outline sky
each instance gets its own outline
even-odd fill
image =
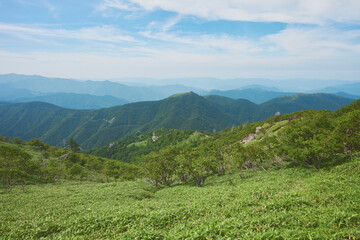
[[[173,78],[208,77],[225,79],[242,78],[292,79],[296,78],[319,79],[360,80],[360,0],[154,0],[0,0],[0,74],[12,73],[83,79],[155,78],[160,79]]]

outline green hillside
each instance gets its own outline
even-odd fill
[[[360,160],[354,158],[352,161],[334,168],[317,171],[301,168],[290,168],[259,170],[243,170],[229,175],[234,180],[230,186],[226,176],[213,176],[208,178],[208,184],[200,189],[188,184],[179,184],[172,187],[158,189],[141,180],[106,183],[98,183],[67,181],[57,181],[53,183],[30,185],[25,187],[25,192],[17,188],[9,194],[0,194],[0,216],[2,220],[0,231],[3,239],[167,239],[350,239],[354,240],[360,238],[359,226],[360,222],[360,202],[358,197],[360,193]]]
[[[305,109],[326,109],[333,110],[349,104],[352,100],[327,94],[313,95],[301,95],[301,97],[293,97],[283,98],[259,105],[254,104],[245,100],[234,100],[212,96],[204,98],[192,92],[175,96],[159,101],[133,103],[110,108],[95,110],[70,110],[39,102],[23,103],[0,106],[0,135],[19,137],[25,140],[29,140],[33,138],[39,138],[46,143],[56,146],[62,146],[64,140],[68,141],[73,137],[85,149],[101,146],[136,133],[161,128],[207,131],[220,130],[246,122],[250,122],[264,120],[272,116],[279,110],[282,114]]]
[[[241,89],[236,89],[224,91],[217,90],[213,90],[206,93],[208,95],[215,95],[222,96],[234,99],[245,99],[257,104],[261,104],[270,100],[278,97],[292,95],[297,94],[295,93],[289,92],[273,91],[266,89],[261,88],[255,86],[255,87],[251,88]]]
[[[169,186],[177,179],[183,182],[191,181],[198,186],[204,185],[207,178],[215,173],[219,175],[229,175],[238,168],[258,168],[262,169],[290,165],[295,165],[320,169],[324,167],[330,167],[347,161],[358,154],[360,147],[359,133],[360,129],[360,101],[357,101],[335,112],[310,110],[297,112],[290,114],[273,117],[265,121],[230,128],[222,133],[216,133],[210,138],[205,139],[195,147],[168,146],[156,152],[151,153],[143,157],[143,174],[157,187]],[[229,183],[233,183],[230,176]]]
[[[133,148],[134,152],[144,149],[151,153],[142,156],[136,165],[78,153],[72,143],[65,149],[48,146],[36,140],[26,143],[17,138],[0,137],[0,187],[4,190],[0,197],[0,232],[3,239],[28,239],[32,238],[53,239],[213,239],[359,239],[360,210],[360,158],[360,99],[334,112],[309,110],[273,117],[265,121],[233,127],[209,136],[194,136],[195,132],[163,129],[141,135],[134,136],[134,141],[118,141],[118,145]],[[146,148],[152,135],[159,136],[159,147]]]
[[[201,142],[204,139],[209,137],[206,133],[189,130],[163,129],[158,129],[140,133],[136,133],[135,135],[127,137],[98,148],[92,149],[85,151],[85,153],[108,158],[120,160],[124,162],[133,163],[137,163],[141,162],[142,156],[146,155],[153,151],[158,151],[167,146],[195,146]]]
[[[84,180],[96,182],[111,181],[122,179],[135,179],[139,174],[139,166],[128,164],[123,162],[110,159],[83,154],[78,152],[76,148],[72,148],[71,144],[64,148],[53,147],[43,143],[38,139],[34,139],[29,142],[25,142],[19,138],[10,138],[0,136],[0,185],[6,192],[10,192],[19,186],[25,186],[29,184],[40,183],[45,183],[60,179],[80,180]]]

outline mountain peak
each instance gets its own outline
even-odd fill
[[[187,96],[196,96],[201,97],[195,93],[191,91],[190,92],[180,93],[174,94],[169,97],[168,96],[168,100],[170,98],[175,98]]]

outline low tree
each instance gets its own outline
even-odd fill
[[[344,145],[345,154],[346,153],[350,154],[351,159],[352,157],[354,152],[359,151],[360,149],[360,110],[355,110],[353,111],[348,113],[344,115],[337,119],[336,135]]]
[[[208,153],[209,149],[207,148],[205,144],[202,144],[197,147],[193,148],[189,155],[191,164],[190,163],[189,170],[190,174],[192,177],[195,183],[195,185],[200,187],[204,185],[205,183],[206,178],[216,171],[218,165],[217,164],[217,160],[214,156],[210,154],[210,156]]]
[[[284,131],[282,142],[282,151],[288,155],[289,157],[297,162],[315,166],[319,170],[323,163],[332,160],[336,153],[340,153],[343,145],[338,140],[337,136],[334,132],[334,125],[330,113],[326,111],[315,113],[312,116],[297,120],[294,120]]]
[[[175,157],[175,160],[177,164],[177,169],[176,167],[175,173],[178,177],[181,183],[186,183],[190,175],[189,169],[190,169],[191,162],[186,150],[185,150]]]
[[[37,149],[41,151],[43,150],[47,150],[49,146],[41,141],[40,139],[34,138],[35,139],[31,139],[29,143],[28,141],[28,145],[34,146]]]
[[[72,137],[69,142],[69,147],[72,151],[76,152],[80,151],[80,145],[77,143],[76,142]]]
[[[31,161],[31,155],[19,148],[14,146],[6,146],[2,145],[0,148],[0,178],[5,189],[4,192],[10,192],[12,187],[20,184],[24,190],[25,181],[29,178],[31,174],[35,174],[39,168],[39,167]]]
[[[18,137],[15,137],[13,140],[15,144],[19,144],[18,145],[26,143],[25,142],[25,141]]]
[[[71,167],[68,168],[68,172],[70,179],[72,179],[77,176],[80,176],[81,177],[84,170],[82,166],[80,164],[76,163],[74,164],[72,164]]]
[[[178,165],[176,161],[175,162],[175,158],[179,153],[180,149],[175,146],[168,146],[158,152],[153,152],[143,157],[143,172],[145,176],[149,179],[149,181],[159,188],[163,186],[170,186],[173,181],[174,181],[174,177],[175,171]]]

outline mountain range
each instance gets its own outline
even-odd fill
[[[162,100],[132,103],[114,107],[95,110],[77,110],[62,108],[48,103],[38,102],[7,104],[0,105],[0,135],[19,137],[25,140],[29,140],[33,138],[39,138],[50,145],[63,146],[63,142],[73,138],[85,149],[101,146],[126,136],[130,136],[137,132],[141,132],[154,129],[163,128],[185,129],[211,131],[224,129],[241,123],[265,120],[278,112],[284,114],[307,109],[324,110],[324,109],[333,111],[351,103],[354,100],[329,94],[303,94],[279,97],[259,105],[243,99],[236,100],[219,96],[209,96],[203,97],[191,92],[183,94],[177,94]]]
[[[30,102],[39,101],[53,104],[61,107],[73,109],[96,109],[105,108],[122,105],[130,102],[127,101],[127,100],[114,97],[109,95],[103,96],[97,96],[88,94],[66,93],[54,93],[40,96],[24,97],[17,98],[10,102]]]
[[[280,80],[276,81],[267,79],[234,79],[224,80],[212,78],[178,79],[167,79],[162,81],[153,79],[136,79],[132,82],[123,83],[107,81],[83,81],[70,79],[54,78],[32,75],[6,74],[0,76],[0,101],[5,102],[19,102],[42,101],[54,104],[61,107],[77,109],[96,109],[110,107],[131,102],[148,101],[160,100],[177,93],[186,92],[191,91],[203,96],[210,95],[217,95],[237,99],[241,98],[249,100],[255,103],[260,104],[280,96],[292,95],[298,93],[313,93],[317,92],[332,93],[336,95],[356,99],[360,98],[360,83],[339,81],[309,80]],[[143,83],[136,82],[141,80],[146,81]]]
[[[48,78],[41,76],[33,75],[35,76],[12,74],[6,74],[4,75],[0,75],[0,94],[0,101],[28,101],[35,97],[47,95],[51,95],[55,93],[62,93],[85,94],[97,96],[112,96],[129,102],[133,102],[155,100],[159,100],[167,97],[175,93],[191,91],[198,91],[198,89],[181,85],[151,86],[130,86],[116,82],[106,81],[83,81],[70,79],[54,78]]]

